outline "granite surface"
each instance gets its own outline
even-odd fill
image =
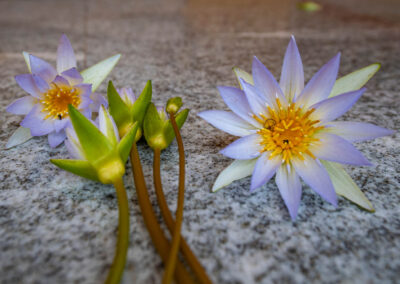
[[[340,197],[337,210],[305,186],[297,221],[292,223],[274,182],[253,193],[249,193],[250,178],[245,178],[214,194],[210,190],[217,174],[231,162],[217,152],[232,141],[233,137],[215,129],[196,116],[197,112],[211,108],[226,109],[216,90],[216,85],[236,85],[231,68],[238,65],[249,71],[252,56],[257,55],[278,77],[285,48],[291,34],[295,35],[301,52],[307,79],[338,51],[342,52],[340,75],[375,62],[382,62],[382,70],[367,84],[368,90],[344,119],[371,122],[394,130],[399,130],[400,52],[400,3],[396,1],[321,1],[323,9],[315,14],[297,10],[294,0],[275,1],[199,0],[195,1],[100,1],[2,0],[0,4],[0,182],[0,283],[102,283],[113,257],[117,228],[117,213],[116,198],[112,187],[82,179],[60,170],[49,163],[49,159],[67,157],[65,147],[51,149],[44,138],[34,138],[25,144],[5,151],[6,141],[18,126],[21,118],[5,112],[5,107],[16,98],[24,95],[12,77],[27,71],[20,52],[26,50],[54,62],[57,43],[61,33],[66,33],[71,40],[79,60],[79,67],[83,68],[115,53],[123,53],[123,58],[109,77],[118,86],[130,85],[138,93],[149,78],[153,80],[154,100],[162,105],[169,97],[179,95],[192,111],[182,131],[187,154],[187,184],[183,228],[183,234],[215,283],[398,283],[400,275],[400,157],[399,134],[356,145],[375,167],[349,168],[351,175],[374,205],[376,213],[368,213]],[[129,167],[125,179],[130,200],[131,238],[124,283],[160,283],[163,266],[151,243],[140,213]],[[177,146],[174,142],[162,155],[162,171],[166,194],[171,209],[175,210],[177,195]],[[152,153],[144,144],[140,143],[139,147],[153,204],[156,204],[151,181]],[[105,83],[98,89],[104,93]]]

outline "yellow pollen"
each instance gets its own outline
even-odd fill
[[[68,116],[68,105],[70,104],[74,106],[74,107],[78,107],[81,102],[80,90],[76,88],[68,86],[59,86],[53,83],[52,88],[43,94],[43,98],[39,101],[43,106],[42,112],[46,113],[45,119],[51,118],[56,119],[62,119]]]
[[[291,159],[295,157],[304,160],[304,153],[315,159],[315,157],[309,149],[309,146],[314,143],[318,143],[319,139],[313,137],[316,132],[324,128],[324,126],[315,126],[321,121],[310,119],[310,115],[316,110],[312,109],[306,111],[292,103],[286,107],[283,107],[278,98],[276,102],[278,109],[272,109],[268,106],[268,117],[264,115],[259,115],[262,117],[254,116],[255,119],[262,124],[264,128],[260,129],[257,133],[261,135],[262,139],[261,145],[263,146],[262,152],[271,151],[270,159],[280,154],[284,163],[289,163]]]

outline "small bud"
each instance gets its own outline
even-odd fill
[[[169,99],[167,102],[166,109],[167,113],[169,113],[176,114],[182,106],[183,105],[182,100],[180,97],[176,97]]]

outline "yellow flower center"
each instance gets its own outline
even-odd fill
[[[280,154],[285,163],[288,163],[293,156],[304,160],[303,154],[307,154],[315,159],[315,157],[309,150],[310,144],[320,140],[312,137],[316,132],[324,128],[324,126],[314,126],[320,121],[310,119],[310,115],[316,110],[312,109],[306,111],[292,103],[287,107],[283,107],[277,98],[277,109],[272,109],[268,106],[268,117],[261,115],[262,118],[255,116],[253,117],[265,127],[256,132],[262,136],[262,140],[261,144],[263,147],[262,152],[271,151],[270,159]]]
[[[80,90],[69,86],[58,86],[53,83],[52,85],[53,87],[47,92],[43,94],[43,98],[39,101],[44,107],[42,111],[47,114],[45,118],[61,119],[68,117],[68,105],[70,104],[74,106],[74,107],[78,107],[81,101],[80,94]]]

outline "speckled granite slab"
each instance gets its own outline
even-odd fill
[[[342,52],[340,74],[344,74],[375,62],[382,62],[381,71],[367,84],[368,90],[345,118],[374,123],[394,130],[399,130],[400,90],[400,5],[398,1],[322,1],[323,9],[316,14],[297,11],[294,1],[239,1],[235,0],[208,1],[98,1],[2,0],[0,4],[0,166],[0,283],[102,283],[113,257],[117,228],[117,206],[113,188],[79,178],[58,169],[48,162],[49,158],[67,156],[65,148],[50,149],[45,138],[35,138],[25,144],[9,150],[3,148],[22,118],[5,113],[5,106],[24,93],[15,83],[13,76],[27,71],[20,52],[26,50],[53,61],[59,35],[64,31],[71,40],[82,68],[115,53],[122,53],[123,57],[110,77],[117,86],[131,85],[138,93],[148,79],[153,79],[154,100],[162,104],[171,96],[181,95],[192,112],[183,130],[187,159],[187,185],[183,229],[183,234],[215,283],[396,283],[400,276],[400,165],[400,139],[398,134],[358,145],[367,158],[376,165],[371,168],[349,168],[351,175],[374,205],[377,212],[370,214],[341,198],[337,210],[305,186],[298,218],[293,224],[273,181],[251,195],[248,191],[250,180],[245,178],[214,194],[210,190],[217,174],[231,162],[217,152],[235,138],[213,128],[196,116],[197,112],[211,108],[224,109],[224,105],[216,90],[216,85],[236,85],[231,68],[236,65],[249,70],[252,56],[257,55],[278,77],[285,48],[291,34],[295,34],[302,56],[307,79],[338,51]],[[131,241],[123,283],[160,283],[163,266],[152,245],[141,217],[129,167],[125,179],[131,204]],[[177,194],[177,148],[175,143],[162,154],[162,168],[167,198],[171,208],[175,210]],[[156,204],[151,181],[152,153],[142,142],[139,146],[153,204]],[[105,92],[105,83],[99,90]]]

